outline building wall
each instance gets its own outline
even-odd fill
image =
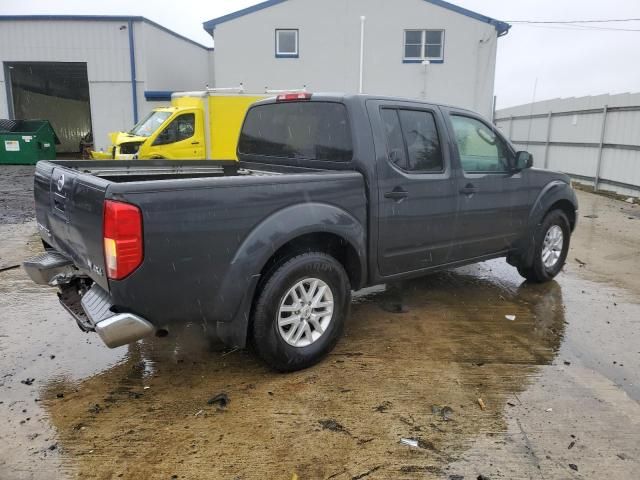
[[[209,80],[209,50],[200,46],[181,39],[151,24],[140,23],[136,25],[136,34],[141,33],[143,39],[141,47],[137,50],[142,54],[144,67],[138,76],[140,81],[144,82],[147,90],[203,90]]]
[[[364,71],[364,93],[412,97],[470,108],[490,116],[492,108],[497,40],[497,32],[493,26],[420,0],[400,0],[392,2],[384,0],[291,0],[217,25],[214,32],[216,48],[215,61],[216,86],[234,86],[242,82],[249,91],[260,92],[267,86],[274,89],[301,88],[304,84],[312,91],[337,91],[356,94],[359,88],[360,16],[366,16]],[[403,63],[404,29],[445,29],[444,63],[426,66]],[[299,58],[275,58],[275,32],[276,28],[299,28]]]
[[[94,142],[97,149],[105,149],[109,146],[108,132],[130,129],[134,123],[130,60],[128,24],[126,20],[22,20],[0,21],[0,60],[4,62],[85,62],[87,66]],[[136,87],[139,119],[156,106],[165,105],[170,102],[146,102],[144,95],[145,90],[158,90],[165,91],[203,89],[211,81],[210,74],[211,53],[208,49],[176,36],[148,22],[133,21],[136,68]],[[0,68],[0,118],[7,118],[9,114],[6,82],[4,78],[4,69]]]
[[[0,31],[0,58],[6,62],[86,62],[91,104],[91,111],[94,133],[97,138],[106,137],[106,132],[129,125],[131,121],[131,111],[132,100],[130,84],[128,34],[126,30],[119,30],[123,23],[117,22],[41,21],[2,21]],[[4,118],[8,116],[7,92],[3,71],[2,93],[0,97],[0,116]]]
[[[594,185],[596,177],[600,177],[598,187],[627,195],[640,195],[640,93],[633,94],[606,95],[550,100],[503,109],[496,112],[496,124],[518,149],[527,150],[534,154],[534,166],[562,171],[587,184]],[[606,117],[604,113],[605,105],[607,109]]]

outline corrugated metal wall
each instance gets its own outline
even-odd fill
[[[547,168],[564,172],[576,179],[600,189],[612,190],[620,194],[640,196],[640,93],[635,94],[605,95],[591,97],[557,99],[509,108],[497,111],[495,122],[498,127],[514,144],[516,148],[530,151],[534,156],[535,167]]]
[[[25,18],[0,21],[0,118],[8,118],[10,114],[8,89],[3,66],[15,62],[80,62],[86,64],[90,97],[91,120],[96,149],[106,149],[109,144],[108,132],[130,129],[133,125],[133,102],[129,42],[129,17],[116,18],[104,17],[80,17],[65,19],[33,19]],[[139,118],[158,105],[166,105],[170,101],[156,102],[146,102],[144,95],[145,90],[171,91],[201,89],[213,83],[210,74],[210,50],[178,36],[160,26],[147,21],[133,20],[135,55],[137,110]]]

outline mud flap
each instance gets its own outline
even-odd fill
[[[231,348],[245,348],[247,343],[248,332],[255,290],[261,275],[256,275],[251,278],[251,282],[232,320],[228,322],[217,322],[215,334],[224,344]]]

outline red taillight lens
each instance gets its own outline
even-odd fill
[[[276,101],[281,102],[287,101],[291,101],[310,100],[312,95],[311,93],[284,93],[286,94],[281,94],[277,96]]]
[[[119,280],[129,275],[141,264],[143,256],[142,219],[140,209],[133,205],[121,202],[106,200],[104,203],[103,232],[105,263],[108,279]]]

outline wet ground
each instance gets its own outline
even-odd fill
[[[318,366],[290,375],[272,373],[250,353],[210,347],[197,326],[190,326],[169,338],[149,340],[111,351],[94,335],[82,334],[58,304],[52,289],[33,285],[19,268],[0,272],[0,479],[116,478],[327,479],[427,478],[456,480],[495,479],[640,479],[640,207],[581,192],[580,222],[564,273],[547,285],[526,285],[504,261],[497,260],[434,275],[393,288],[375,287],[357,295],[345,335],[334,352]],[[40,249],[30,211],[28,168],[0,169],[0,268],[14,264]],[[224,407],[207,401],[224,391],[230,402]]]

